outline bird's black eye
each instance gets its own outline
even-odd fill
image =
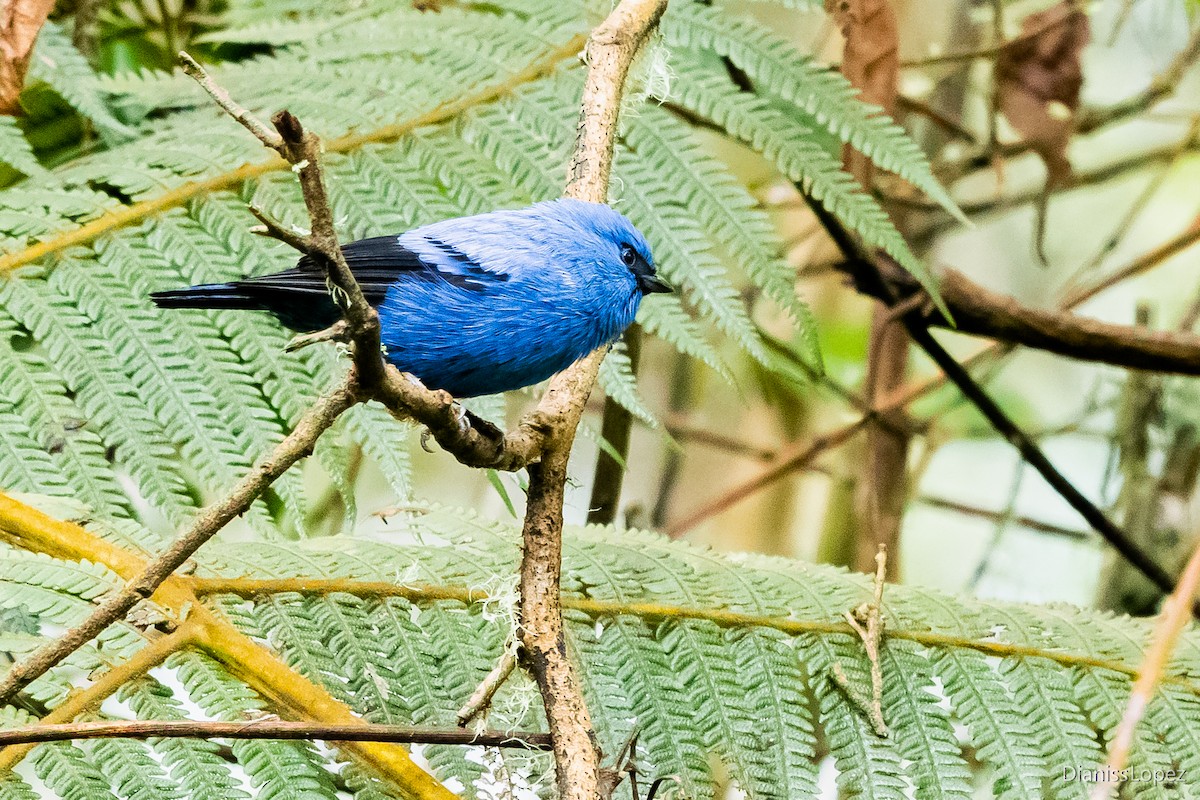
[[[621,259],[625,266],[632,268],[636,263],[637,259],[637,255],[634,249],[628,245],[623,245],[620,252]]]

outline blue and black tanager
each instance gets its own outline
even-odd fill
[[[644,294],[671,291],[658,277],[646,239],[625,216],[602,204],[560,198],[518,210],[504,210],[438,222],[398,235],[369,238],[343,245],[342,253],[370,303],[377,308],[387,361],[430,387],[464,398],[507,391],[539,383],[599,347],[614,342],[633,321]],[[328,294],[324,272],[307,255],[292,269],[262,277],[153,293],[155,304],[167,308],[251,309],[271,311],[285,326],[304,333],[329,327],[341,316]]]

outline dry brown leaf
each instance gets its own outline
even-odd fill
[[[996,61],[999,103],[1004,115],[1030,146],[1044,161],[1048,170],[1047,191],[1067,182],[1071,179],[1071,167],[1066,150],[1074,131],[1083,77],[1081,61],[1082,50],[1090,39],[1090,27],[1087,15],[1071,0],[1065,0],[1057,5],[1026,17],[1021,24],[1021,35],[1002,50]]]
[[[894,113],[899,65],[897,25],[895,15],[887,0],[826,0],[825,9],[839,26],[846,42],[840,70],[850,82],[861,90],[861,97],[864,101],[883,107],[888,114]]]
[[[15,115],[20,113],[18,98],[22,90],[34,43],[54,4],[54,0],[0,0],[0,114]]]
[[[841,70],[850,83],[861,90],[860,98],[866,102],[882,107],[889,116],[893,114],[896,103],[899,63],[897,22],[893,11],[887,0],[826,0],[825,9],[838,25],[845,41]],[[866,186],[871,179],[870,161],[847,145],[843,152],[843,160],[847,170]]]

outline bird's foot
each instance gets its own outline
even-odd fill
[[[452,403],[451,409],[459,436],[463,437],[467,435],[472,427],[469,413],[466,408],[457,403]],[[420,442],[422,449],[429,453],[435,452],[430,446],[429,442],[433,435],[429,428],[424,428],[421,433]]]
[[[349,341],[348,329],[345,321],[338,321],[333,325],[323,330],[307,334],[298,335],[292,338],[285,347],[285,352],[291,353],[321,342],[330,341],[345,343]]]

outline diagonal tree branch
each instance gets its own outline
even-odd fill
[[[1173,591],[1176,582],[1162,567],[1067,479],[1052,463],[1033,439],[1018,426],[971,376],[969,372],[933,337],[928,328],[926,317],[929,312],[906,304],[921,290],[900,291],[898,285],[907,280],[907,273],[885,254],[868,252],[838,220],[816,201],[810,199],[810,206],[835,243],[847,259],[847,267],[860,289],[876,297],[883,298],[893,307],[910,308],[900,318],[914,341],[1001,435],[1014,446],[1030,466],[1117,551],[1165,593]]]
[[[945,270],[938,288],[954,319],[954,326],[928,303],[907,315],[927,326],[951,327],[961,333],[985,336],[1012,344],[1026,346],[1081,360],[1105,363],[1128,368],[1187,375],[1200,375],[1200,336],[1188,332],[1158,331],[1141,326],[1114,324],[1062,311],[1038,309],[1023,305],[1011,297],[986,289],[955,270]],[[919,286],[906,272],[889,275],[890,283],[907,296],[916,292]],[[887,287],[875,280],[859,282],[859,291],[882,300],[887,294]],[[861,276],[860,263],[850,261],[843,267],[856,279]],[[1086,291],[1068,299],[1073,306],[1096,292]],[[1200,228],[1182,238],[1192,241],[1200,238]]]

